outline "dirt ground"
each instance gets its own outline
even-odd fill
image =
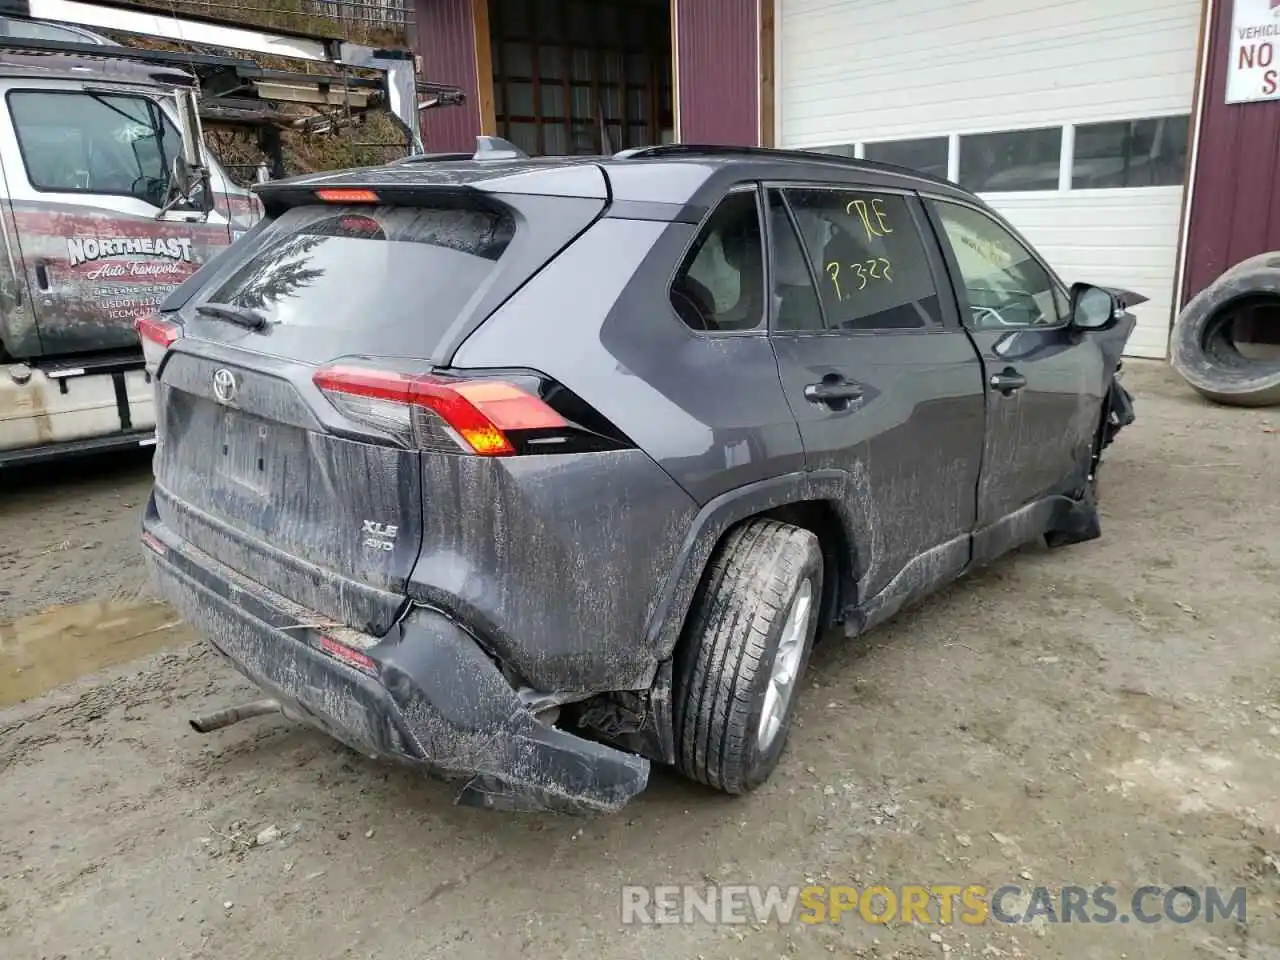
[[[829,642],[816,652],[793,740],[775,778],[748,799],[725,799],[659,771],[650,790],[618,816],[589,819],[501,815],[452,807],[450,787],[366,760],[283,718],[259,718],[202,738],[185,725],[188,715],[250,696],[251,691],[146,594],[135,536],[150,469],[143,458],[89,461],[0,480],[0,704],[40,694],[0,710],[0,956],[8,958],[349,958],[631,957],[730,958],[843,957],[1280,958],[1280,413],[1209,407],[1158,365],[1131,364],[1125,380],[1137,396],[1139,421],[1119,439],[1102,473],[1103,539],[1056,552],[1032,547],[968,578],[856,643]],[[807,883],[1115,885],[1124,895],[1141,885],[1248,887],[1247,921],[955,926],[840,924],[622,926],[622,884]],[[98,672],[40,692],[88,668]]]

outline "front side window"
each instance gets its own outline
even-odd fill
[[[155,101],[139,96],[83,92],[13,91],[7,98],[29,182],[38,191],[105,194],[132,196],[161,207],[168,191],[169,170],[181,149],[180,134]]]
[[[670,293],[671,302],[680,318],[692,329],[710,331],[735,331],[752,330],[762,326],[765,312],[762,228],[755,190],[733,192],[721,202],[704,225],[673,283]]]
[[[1052,326],[1062,322],[1062,293],[1047,269],[1011,233],[990,217],[972,208],[945,202],[935,202],[935,209],[957,261],[970,306],[972,328],[983,329]]]
[[[783,191],[793,212],[818,284],[827,327],[840,330],[917,329],[941,325],[940,302],[924,246],[906,199],[900,195],[838,189],[795,189]]]

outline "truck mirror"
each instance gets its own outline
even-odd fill
[[[182,154],[174,157],[170,174],[171,189],[181,197],[186,198],[191,195],[193,188],[193,172]]]
[[[206,161],[196,91],[189,88],[179,88],[175,93],[179,128],[181,139],[181,152],[175,157],[170,172],[169,195],[173,199],[162,208],[162,213],[177,203],[196,203],[205,215],[213,209],[213,198],[210,175]]]
[[[177,108],[182,145],[182,156],[189,168],[198,170],[204,168],[204,148],[196,94],[195,90],[188,88],[179,88],[176,92]]]

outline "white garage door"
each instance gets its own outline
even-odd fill
[[[1127,350],[1132,356],[1165,357],[1171,316],[1177,244],[1200,16],[1200,0],[1070,0],[1031,4],[1018,0],[777,0],[779,142],[783,147],[816,148],[904,164],[946,176],[981,195],[1026,235],[1068,282],[1082,280],[1136,290],[1151,300],[1135,310],[1139,323]]]

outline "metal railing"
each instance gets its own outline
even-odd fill
[[[134,0],[137,7],[182,14],[196,14],[234,21],[242,25],[321,31],[327,23],[329,31],[350,35],[349,39],[360,41],[362,30],[385,31],[402,34],[406,42],[414,36],[414,0],[281,0],[275,2],[261,0]]]

